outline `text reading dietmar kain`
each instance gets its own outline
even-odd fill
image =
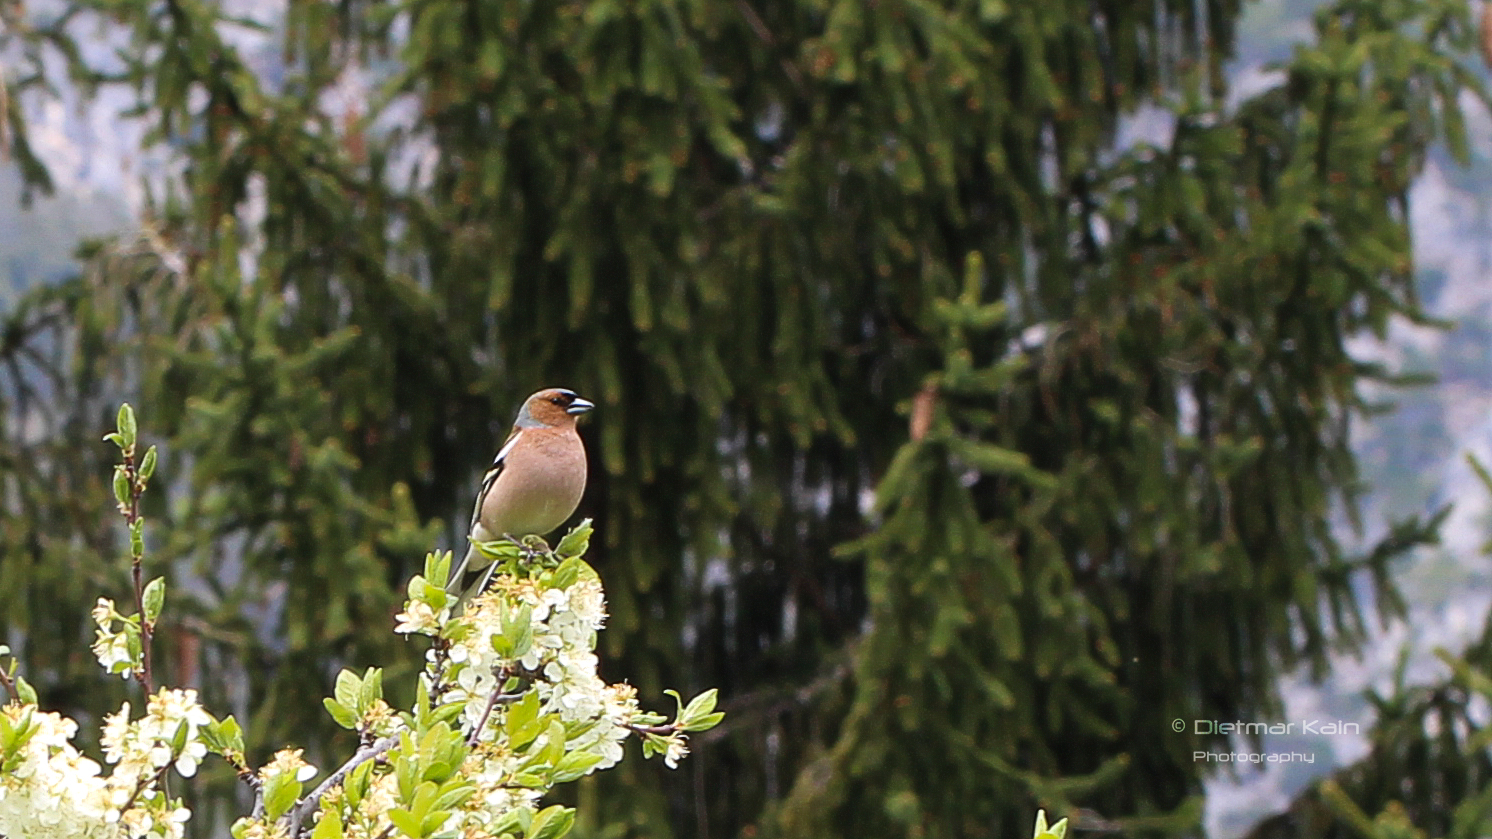
[[[1361,734],[1361,727],[1359,723],[1336,720],[1302,720],[1295,722],[1251,722],[1204,720],[1192,720],[1192,730],[1194,735],[1271,735],[1276,736]],[[1184,721],[1178,719],[1173,722],[1173,730],[1182,731],[1185,727]]]

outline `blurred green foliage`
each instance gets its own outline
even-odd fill
[[[1407,189],[1434,142],[1465,150],[1457,97],[1481,91],[1459,61],[1473,38],[1465,4],[1448,0],[1341,0],[1315,16],[1315,37],[1283,63],[1280,84],[1230,106],[1224,74],[1240,3],[685,0],[292,2],[266,25],[204,0],[76,0],[58,17],[6,7],[9,102],[58,82],[134,90],[150,142],[171,148],[179,167],[153,181],[140,232],[92,247],[82,273],[7,308],[0,351],[0,622],[48,705],[93,716],[117,705],[125,689],[98,686],[86,648],[87,608],[125,583],[96,428],[127,395],[163,452],[154,573],[172,572],[178,605],[160,629],[158,680],[200,686],[209,707],[247,719],[251,761],[290,741],[323,767],[350,750],[318,703],[341,667],[387,666],[391,685],[419,663],[388,631],[403,583],[432,542],[459,543],[477,478],[522,396],[542,385],[568,385],[600,404],[585,432],[595,467],[581,513],[598,519],[597,563],[612,598],[602,671],[655,694],[665,684],[719,687],[729,720],[678,776],[638,762],[580,786],[577,836],[1001,836],[1024,830],[1032,807],[1088,814],[1129,835],[1195,835],[1201,828],[1199,738],[1171,734],[1171,719],[1258,719],[1278,710],[1275,676],[1360,642],[1367,622],[1357,585],[1386,620],[1401,609],[1388,570],[1396,555],[1433,537],[1433,522],[1403,522],[1377,551],[1345,556],[1327,522],[1360,491],[1348,439],[1362,384],[1394,376],[1349,354],[1350,339],[1421,319],[1408,252]],[[189,792],[199,811],[236,815],[232,773],[204,769]],[[10,137],[23,174],[46,186],[13,106]],[[1115,145],[1124,119],[1153,121],[1158,144]],[[125,44],[104,62],[77,45],[101,27]]]

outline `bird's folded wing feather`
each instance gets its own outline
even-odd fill
[[[523,428],[514,428],[507,439],[498,451],[484,476],[474,506],[469,531],[474,534],[478,525],[486,498],[493,485],[504,469],[507,456],[522,435]]]
[[[478,534],[478,528],[485,500],[493,485],[504,468],[507,456],[522,433],[522,428],[514,428],[507,439],[498,451],[484,476],[477,494],[469,527],[469,537],[475,538]],[[456,590],[467,569],[472,565],[477,553],[475,545],[469,545],[461,561],[451,568],[447,584],[448,592]],[[495,538],[501,534],[493,534],[491,538]]]

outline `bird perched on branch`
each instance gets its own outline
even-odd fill
[[[512,430],[483,478],[474,507],[469,532],[472,542],[485,542],[507,537],[516,541],[530,535],[544,536],[557,528],[576,511],[587,480],[587,457],[576,427],[577,418],[594,408],[593,403],[564,388],[548,388],[531,395],[522,405]],[[452,570],[446,590],[455,592],[466,572],[487,569],[459,600],[462,604],[485,588],[491,573],[491,561],[471,545],[463,558]]]

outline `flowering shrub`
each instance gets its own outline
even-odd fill
[[[645,756],[661,755],[670,768],[688,753],[687,736],[719,723],[715,690],[687,702],[670,690],[678,706],[673,719],[639,709],[635,688],[598,678],[595,641],[607,615],[600,577],[583,559],[592,530],[588,520],[573,530],[552,550],[538,538],[477,545],[498,566],[489,588],[464,605],[444,590],[452,553],[431,553],[408,587],[409,598],[395,620],[398,634],[429,636],[431,645],[411,709],[394,709],[383,699],[382,670],[342,671],[325,706],[336,722],[360,735],[358,751],[311,789],[306,786],[320,773],[289,748],[255,771],[245,761],[242,729],[231,716],[218,721],[198,703],[195,691],[152,687],[151,638],[165,600],[164,580],[142,580],[143,528],[138,502],[157,460],[153,447],[136,463],[136,420],[127,404],[110,439],[124,455],[115,475],[115,494],[129,526],[136,612],[126,616],[106,597],[92,611],[98,634],[92,650],[106,671],[138,680],[147,696],[144,715],[134,719],[130,702],[105,719],[101,740],[110,773],[72,746],[76,722],[38,708],[35,693],[12,664],[0,670],[0,684],[11,700],[0,709],[0,839],[182,838],[191,813],[164,791],[169,772],[190,778],[209,753],[226,760],[254,792],[254,809],[231,828],[234,839],[510,837],[557,839],[571,829],[574,809],[540,804],[548,789],[619,763],[627,737],[641,736]]]

